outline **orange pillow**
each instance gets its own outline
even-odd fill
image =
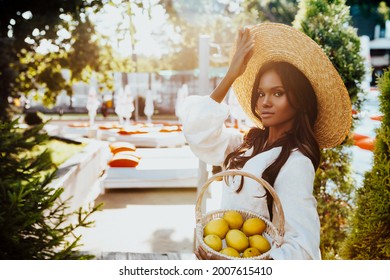
[[[182,129],[178,126],[165,126],[158,131],[160,132],[172,132],[181,131]]]
[[[112,153],[115,154],[119,152],[128,151],[135,151],[136,149],[135,145],[132,144],[128,142],[114,142],[109,145]]]
[[[373,151],[375,147],[375,138],[373,138],[367,137],[369,138],[365,138],[355,141],[354,144],[362,149],[369,150],[369,151]]]
[[[109,162],[109,166],[112,167],[136,167],[139,163],[140,159],[141,158],[137,156],[128,152],[120,152],[116,154],[115,154]]]
[[[145,134],[150,132],[145,129],[140,128],[138,129],[129,130],[123,129],[119,130],[117,133],[122,135],[126,135],[141,134]]]
[[[368,138],[370,137],[368,136],[356,133],[353,133],[352,136],[353,140],[357,141]]]

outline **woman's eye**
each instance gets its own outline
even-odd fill
[[[281,91],[276,91],[275,94],[275,96],[279,97],[283,95],[285,93]]]
[[[265,95],[264,92],[258,92],[259,97],[263,97]]]

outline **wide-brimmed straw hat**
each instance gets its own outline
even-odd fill
[[[246,70],[241,76],[237,78],[233,85],[233,89],[242,108],[248,116],[258,127],[263,128],[261,121],[252,114],[251,107],[251,95],[255,79],[259,69],[266,63],[272,61],[282,61],[290,63],[299,69],[308,79],[311,83],[317,97],[318,109],[318,115],[314,128],[314,132],[320,148],[328,148],[333,147],[341,143],[345,138],[350,130],[352,118],[350,98],[346,88],[340,76],[325,53],[317,43],[303,33],[287,25],[274,23],[262,23],[249,28],[255,42],[253,50],[253,55],[249,61]],[[232,52],[234,54],[234,46]]]

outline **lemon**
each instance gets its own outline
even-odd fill
[[[246,220],[245,220],[242,227],[242,230],[248,237],[257,234],[262,234],[266,227],[266,225],[264,221],[258,218],[250,218]]]
[[[236,249],[230,247],[226,247],[220,251],[220,253],[228,256],[240,258],[241,257],[239,253]]]
[[[264,253],[271,249],[271,246],[267,239],[264,236],[260,235],[254,235],[249,237],[249,246],[255,248],[256,248],[262,253]]]
[[[235,249],[239,252],[241,252],[245,250],[249,245],[249,242],[247,236],[241,231],[237,229],[232,229],[231,231],[230,229],[226,235],[226,243],[228,247],[231,247]]]
[[[248,258],[257,256],[261,255],[261,252],[256,248],[250,247],[246,249],[243,253],[242,257],[244,258]]]
[[[214,234],[218,236],[222,239],[225,238],[227,231],[228,233],[229,228],[228,224],[225,220],[221,218],[217,218],[217,219],[212,220],[207,223],[204,229],[204,236]]]
[[[231,210],[224,213],[223,218],[224,219],[227,221],[230,229],[240,229],[243,223],[243,219],[242,215],[239,212]]]
[[[216,235],[212,234],[204,237],[204,242],[211,248],[216,251],[220,251],[222,248],[222,241],[220,237]]]

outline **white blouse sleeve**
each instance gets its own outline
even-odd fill
[[[183,132],[188,144],[195,155],[203,161],[209,164],[217,166],[222,164],[226,156],[242,143],[243,136],[237,130],[225,127],[224,122],[229,115],[229,107],[224,103],[219,103],[208,96],[189,96],[181,103],[178,115],[183,128]]]
[[[284,211],[285,221],[285,229],[284,242],[280,248],[272,249],[270,255],[274,260],[293,259],[321,259],[320,248],[319,250],[320,240],[320,223],[317,210],[317,202],[313,195],[313,187],[315,172],[310,159],[304,156],[299,152],[293,152],[286,164],[282,167],[274,185],[276,191],[280,199]],[[273,222],[276,226],[279,223],[277,215],[274,214],[274,218]]]

